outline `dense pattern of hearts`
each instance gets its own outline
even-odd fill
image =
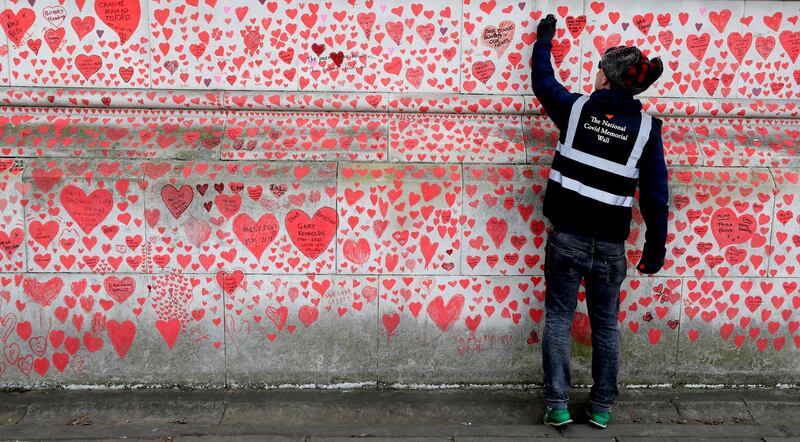
[[[0,14],[3,40],[2,55],[9,54],[9,63],[3,63],[0,84],[45,86],[144,87],[192,89],[246,89],[381,92],[415,92],[517,94],[530,93],[528,62],[535,37],[535,26],[545,13],[554,13],[560,21],[553,52],[557,76],[573,90],[588,91],[592,87],[597,59],[606,48],[618,44],[634,44],[665,59],[667,73],[649,93],[654,96],[797,99],[800,95],[798,10],[792,2],[773,2],[753,6],[741,1],[714,7],[696,1],[676,8],[666,5],[631,4],[621,0],[596,1],[570,0],[548,10],[529,0],[516,2],[467,0],[456,2],[429,2],[340,0],[318,3],[287,0],[230,2],[206,0],[122,0],[113,4],[99,1],[52,6],[34,2],[12,2]]]
[[[461,2],[365,1],[296,2],[292,1],[135,0],[74,2],[57,5],[12,0],[0,14],[2,32],[0,84],[17,86],[0,91],[0,138],[0,311],[0,384],[94,382],[104,366],[157,382],[181,379],[170,367],[191,364],[214,371],[223,360],[234,377],[266,359],[279,371],[293,368],[278,355],[336,334],[348,337],[347,345],[375,350],[388,366],[479,357],[524,369],[541,343],[544,291],[543,270],[547,223],[540,208],[558,131],[531,92],[528,64],[536,24],[544,12],[554,12],[561,23],[553,48],[556,75],[574,92],[589,92],[599,55],[611,44],[635,44],[663,57],[669,70],[643,100],[644,110],[664,117],[663,138],[670,175],[670,217],[667,261],[659,278],[628,278],[622,291],[619,321],[628,341],[647,349],[646,358],[671,358],[678,347],[689,365],[707,363],[705,348],[777,361],[800,350],[800,286],[800,217],[797,104],[800,93],[798,10],[793,2],[658,5],[613,1],[567,1],[548,11],[530,1],[465,0]],[[636,205],[627,254],[630,267],[640,258],[646,228]],[[591,345],[591,330],[583,301],[572,326],[578,344]],[[340,341],[320,351],[317,369],[341,355]],[[397,341],[414,349],[414,355],[398,351]]]

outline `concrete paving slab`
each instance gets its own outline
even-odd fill
[[[244,166],[222,162],[203,163],[170,163],[168,168],[150,176],[148,189],[144,197],[149,213],[157,214],[148,219],[148,245],[154,248],[144,268],[154,272],[215,273],[222,277],[221,273],[275,274],[330,273],[334,270],[336,221],[333,213],[335,205],[336,162],[283,163],[257,162]],[[228,296],[235,290],[236,285],[229,281],[223,289]]]
[[[0,426],[4,426],[17,424],[24,416],[28,407],[23,405],[9,404],[0,404]]]
[[[1,427],[0,432],[0,440],[71,440],[135,439],[151,439],[156,438],[162,440],[169,437],[175,438],[182,435],[203,435],[208,433],[209,426],[205,425],[155,424],[123,424],[114,426],[98,425],[77,426],[45,425],[18,425],[11,427]]]
[[[123,439],[127,442],[128,441],[154,441],[177,440],[179,437],[165,436],[156,436],[152,437],[136,438],[130,438],[126,437]],[[120,438],[102,438],[100,439],[90,439],[94,442],[119,442]],[[49,442],[62,441],[65,439],[43,439],[38,442]]]
[[[299,114],[283,112],[239,112],[230,114],[226,120],[225,136],[221,146],[221,158],[227,160],[298,160],[325,161],[329,160],[374,161],[387,159],[387,141],[389,130],[388,114],[356,113],[307,113]]]
[[[455,275],[459,273],[461,251],[460,228],[462,216],[462,169],[460,165],[396,165],[388,163],[339,163],[337,193],[339,223],[337,234],[337,272],[343,274],[434,274]]]
[[[389,159],[393,161],[421,162],[504,163],[524,163],[526,158],[522,129],[522,121],[520,115],[463,115],[441,114],[394,114],[390,121]]]
[[[539,437],[517,437],[513,438],[513,442],[531,442],[549,440],[556,438],[562,441],[570,441],[572,440],[584,442],[614,442],[616,438],[612,437],[584,438],[566,438],[557,436],[555,437],[549,437],[545,438]],[[505,437],[459,437],[454,439],[455,442],[504,442],[510,440]]]
[[[21,424],[35,427],[41,424],[48,424],[55,427],[66,426],[68,422],[79,421],[89,425],[146,424],[173,424],[178,425],[201,424],[217,424],[222,418],[224,407],[224,395],[202,392],[130,391],[123,394],[116,392],[82,392],[78,395],[71,393],[56,393],[43,400],[33,400]]]
[[[372,442],[440,442],[451,441],[452,439],[448,437],[379,437],[377,438],[368,438]],[[348,442],[352,441],[352,438],[344,437],[316,437],[307,439],[310,442]]]
[[[749,412],[756,422],[762,425],[781,425],[796,422],[800,415],[800,402],[788,403],[784,402],[762,401],[751,401],[747,399],[746,404]]]
[[[796,425],[792,425],[790,426],[785,426],[781,427],[786,434],[787,436],[796,437],[800,437],[800,426]]]
[[[0,385],[11,386],[61,387],[67,385],[129,385],[132,378],[138,383],[165,386],[183,384],[224,386],[224,360],[222,316],[223,301],[198,285],[200,280],[181,274],[162,275],[70,273],[62,272],[56,273],[36,273],[20,279],[21,283],[6,292],[12,303],[29,306],[20,311],[3,306],[0,317],[27,328],[28,332],[9,336],[3,347],[8,370],[0,379]],[[205,275],[206,287],[215,278]]]
[[[650,402],[626,401],[620,401],[616,404],[613,416],[613,424],[628,423],[636,423],[645,424],[650,423],[654,424],[669,423],[679,423],[683,419],[679,414],[676,408],[671,402],[665,401]]]
[[[684,303],[680,327],[681,335],[677,368],[675,379],[679,382],[715,384],[730,383],[732,379],[740,379],[749,384],[774,385],[781,379],[797,379],[798,352],[794,350],[792,325],[796,319],[788,297],[784,297],[784,282],[789,287],[796,284],[792,278],[782,279],[714,278],[705,276],[700,279],[684,279],[683,299]]]
[[[238,424],[236,425],[222,425],[211,428],[210,434],[224,436],[258,435],[263,434],[291,436],[296,435],[305,435],[311,437],[357,437],[361,438],[388,437],[450,437],[473,436],[496,437],[561,437],[557,429],[542,425],[408,425],[383,425],[379,426],[369,425],[364,426],[344,425],[316,426],[283,426],[248,424]]]
[[[302,426],[312,421],[315,425],[341,425],[345,423],[357,423],[363,425],[401,425],[412,421],[416,425],[528,425],[537,423],[543,411],[539,396],[523,392],[498,392],[486,391],[479,395],[463,391],[438,392],[430,395],[411,391],[376,392],[372,391],[334,392],[304,391],[253,391],[249,392],[234,392],[230,395],[222,425],[232,425],[256,422],[262,425],[289,426],[295,425]]]
[[[795,422],[799,413],[788,411],[797,409],[797,391],[742,389],[738,390],[624,389],[615,408],[615,418],[608,430],[601,431],[587,425],[584,411],[587,389],[573,389],[570,406],[576,423],[561,431],[541,424],[541,391],[459,389],[432,391],[406,390],[273,390],[229,391],[222,390],[190,391],[141,390],[137,391],[43,391],[3,394],[0,398],[0,410],[20,410],[31,404],[27,414],[15,424],[0,425],[0,440],[34,439],[39,440],[100,440],[120,437],[144,440],[169,438],[195,440],[274,440],[280,442],[310,439],[327,441],[356,437],[378,440],[450,440],[489,441],[493,440],[559,438],[590,440],[645,440],[656,438],[667,440],[756,440],[769,437],[780,439],[800,436],[800,426],[790,427],[759,422],[748,411],[748,404],[756,416],[777,409],[787,410],[783,422]]]
[[[693,442],[698,441],[711,442],[722,441],[729,442],[733,441],[748,442],[756,442],[764,440],[758,437],[748,438],[732,438],[728,437],[718,438],[709,438],[701,437],[697,438],[691,437],[672,437],[668,438],[658,438],[659,442]],[[653,441],[652,437],[633,437],[629,438],[615,438],[619,442],[636,442]],[[777,439],[781,441],[785,439]]]
[[[676,405],[681,416],[685,418],[690,422],[715,425],[724,424],[753,424],[757,423],[749,413],[747,405],[742,401],[731,402],[715,401],[685,401],[677,400]]]
[[[571,425],[561,433],[566,437],[596,437],[599,432],[603,431],[619,439],[626,437],[657,438],[667,438],[671,437],[680,438],[692,437],[697,438],[718,438],[722,437],[731,438],[759,438],[767,436],[786,436],[785,432],[776,427],[753,425],[712,425],[690,424],[661,424],[657,425],[647,424],[624,424],[616,425],[612,423],[607,430],[601,430],[585,425]]]
[[[465,221],[462,230],[464,251],[462,255],[461,270],[463,274],[476,275],[543,275],[543,271],[547,222],[542,212],[542,206],[549,170],[541,166],[511,166],[469,165],[464,167],[464,184],[465,194],[464,209]]]
[[[280,436],[268,435],[246,436],[209,436],[183,436],[176,438],[176,441],[183,442],[192,442],[196,441],[209,442],[303,442],[309,440],[304,436]]]

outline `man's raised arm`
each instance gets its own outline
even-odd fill
[[[537,39],[534,45],[532,59],[532,88],[534,93],[551,119],[555,122],[559,129],[565,130],[572,105],[579,95],[571,93],[557,80],[551,62],[552,41],[556,31],[556,18],[550,13],[539,24],[537,30]]]

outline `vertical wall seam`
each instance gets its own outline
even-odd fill
[[[10,50],[12,42],[10,42],[6,35],[6,48],[7,46],[6,55],[6,65],[8,69],[8,87],[12,86],[12,79],[13,79],[11,70],[12,66],[12,61],[11,50]],[[8,5],[6,0],[3,0],[3,9],[5,10],[9,9]]]
[[[775,216],[776,216],[778,199],[777,200],[778,192],[778,185],[771,167],[767,167],[772,183],[772,193],[771,197],[772,203],[772,212],[770,216],[770,225],[769,236],[767,239],[768,249],[768,254],[766,258],[766,271],[764,277],[767,278],[772,278],[776,276],[771,275],[773,259],[776,252],[776,249],[773,243],[773,239],[775,236],[776,221]]]
[[[147,38],[148,62],[148,68],[147,73],[148,85],[146,89],[153,90],[154,86],[152,77],[153,67],[153,54],[151,37],[152,33],[150,18],[150,14],[149,7],[152,0],[147,0],[149,1],[141,2],[145,4],[142,12],[144,12],[145,16],[144,22],[145,26],[145,35]],[[120,88],[120,90],[124,90],[126,88]]]
[[[222,162],[222,151],[224,143],[223,141],[226,137],[226,133],[227,129],[228,119],[232,117],[235,112],[224,109],[220,111],[223,119],[222,126],[221,140],[217,148],[217,160]]]
[[[744,66],[744,63],[740,63],[735,72],[734,97],[738,99],[746,98],[746,94],[742,94],[739,90],[740,88],[741,74],[741,70]],[[738,19],[738,29],[737,31],[741,36],[745,30],[742,20],[746,15],[748,4],[748,0],[742,0],[742,12]],[[746,59],[747,53],[745,53],[743,59],[744,60]],[[748,48],[748,54],[752,48]]]
[[[681,369],[680,364],[679,366],[680,361],[681,343],[683,336],[684,329],[683,324],[684,317],[683,317],[685,293],[686,286],[685,277],[680,277],[681,284],[680,287],[679,310],[678,315],[678,325],[677,329],[678,333],[675,345],[675,357],[673,365],[674,368],[673,373],[673,386],[677,383]]]
[[[465,35],[464,34],[464,0],[460,2],[461,9],[460,14],[459,47],[458,53],[459,57],[459,79],[456,93],[461,94],[463,93],[463,73],[466,68],[464,65],[464,57],[463,52]]]

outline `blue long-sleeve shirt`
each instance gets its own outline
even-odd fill
[[[648,247],[663,254],[667,237],[669,192],[667,183],[668,174],[665,162],[661,132],[662,121],[653,117],[649,136],[637,165],[640,170],[639,179],[639,206],[646,225],[645,239]],[[561,132],[560,139],[564,143],[572,106],[582,94],[569,92],[555,77],[550,58],[552,46],[551,41],[537,40],[534,45],[532,60],[532,85],[533,91],[549,116]],[[556,195],[545,196],[545,214],[558,229],[602,239],[621,241],[628,237],[630,226],[630,216],[599,220],[590,213],[582,213],[587,207],[569,207],[573,201],[561,194]],[[590,94],[590,101],[609,113],[621,118],[629,114],[631,118],[640,118],[641,102],[633,98],[630,92],[618,90],[602,89]],[[548,192],[552,186],[548,185]]]

